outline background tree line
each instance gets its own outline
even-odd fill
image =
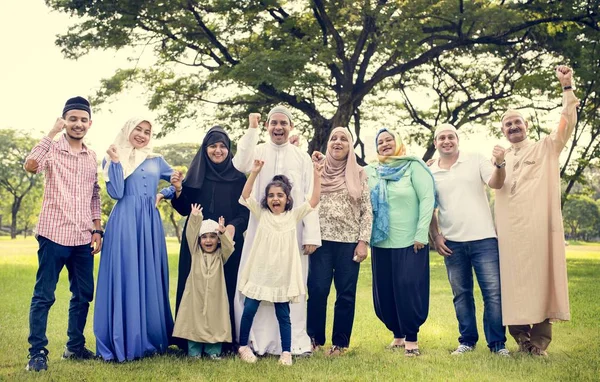
[[[43,176],[30,174],[24,171],[22,167],[25,158],[37,141],[28,135],[8,129],[0,130],[0,235],[10,235],[12,239],[20,235],[27,236],[32,234],[37,221],[43,198]],[[563,208],[563,219],[567,238],[587,241],[600,240],[600,169],[593,167],[586,170],[582,182],[576,183]],[[173,167],[185,173],[199,147],[199,144],[181,143],[155,147],[155,152],[162,154]],[[176,237],[181,241],[181,233],[185,219],[174,210],[169,202],[162,201],[159,207],[166,235]],[[101,171],[99,171],[99,182],[101,189],[102,224],[105,224],[116,201],[110,198],[107,193]],[[169,187],[168,182],[161,181],[159,187]],[[569,184],[563,180],[563,189]]]
[[[10,129],[2,129],[0,135],[0,235],[10,235],[13,239],[20,235],[27,236],[32,234],[36,224],[42,204],[43,192],[43,175],[35,175],[27,173],[23,168],[24,159],[37,142],[37,140],[26,134]],[[163,155],[166,161],[176,169],[185,173],[189,164],[198,151],[199,144],[185,143],[162,145],[155,148],[155,152]],[[184,220],[171,206],[170,202],[162,201],[159,207],[166,235],[177,237],[180,241]],[[101,170],[98,174],[101,191],[101,199],[102,221],[104,226],[116,201],[109,197]],[[167,182],[161,181],[159,187],[169,187]],[[100,159],[101,154],[97,153]]]

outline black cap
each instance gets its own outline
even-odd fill
[[[67,100],[63,110],[63,118],[67,112],[71,110],[82,110],[88,112],[91,119],[91,109],[90,104],[88,100],[80,96],[76,96]]]

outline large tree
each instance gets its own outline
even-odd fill
[[[112,78],[105,80],[96,98],[96,103],[119,92],[133,82],[140,82],[150,90],[149,107],[161,112],[159,119],[168,131],[177,128],[185,119],[198,117],[198,104],[215,105],[217,115],[226,115],[238,122],[250,111],[265,111],[275,103],[287,103],[298,111],[310,137],[309,150],[322,149],[332,127],[353,125],[360,146],[360,110],[369,108],[369,97],[395,83],[404,87],[403,75],[433,62],[443,55],[459,54],[472,47],[486,46],[499,48],[525,42],[540,28],[563,22],[598,29],[599,0],[577,1],[494,1],[420,0],[406,1],[364,0],[360,1],[210,0],[175,0],[158,2],[149,0],[45,0],[51,8],[69,13],[82,19],[56,40],[67,57],[78,58],[93,49],[136,47],[152,47],[158,59],[154,68],[134,68],[119,70]]]
[[[18,223],[19,213],[22,207],[24,199],[35,187],[41,187],[40,177],[34,174],[30,174],[23,169],[23,163],[25,158],[29,153],[32,148],[37,142],[32,138],[27,135],[23,134],[11,129],[0,130],[0,186],[10,197],[10,213],[11,219],[10,234],[12,239],[15,239],[18,233]]]

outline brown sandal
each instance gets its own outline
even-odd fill
[[[421,355],[421,354],[418,348],[416,349],[406,349],[404,355],[407,357],[416,357]]]

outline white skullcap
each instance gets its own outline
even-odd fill
[[[272,115],[276,113],[280,113],[285,115],[289,118],[290,124],[293,124],[293,121],[291,113],[288,108],[285,107],[285,106],[279,105],[271,109],[269,113],[267,118],[267,122],[269,121]]]
[[[199,237],[206,233],[217,232],[219,226],[217,222],[211,219],[207,219],[202,222],[201,228],[199,233]]]
[[[512,109],[508,109],[501,117],[501,122],[503,122],[505,118],[512,117],[521,117],[525,122],[525,116],[524,118],[523,114],[516,110]]]
[[[434,133],[434,139],[436,139],[441,132],[446,131],[453,131],[457,136],[457,130],[452,124],[444,123],[446,124],[442,124],[437,127]]]

